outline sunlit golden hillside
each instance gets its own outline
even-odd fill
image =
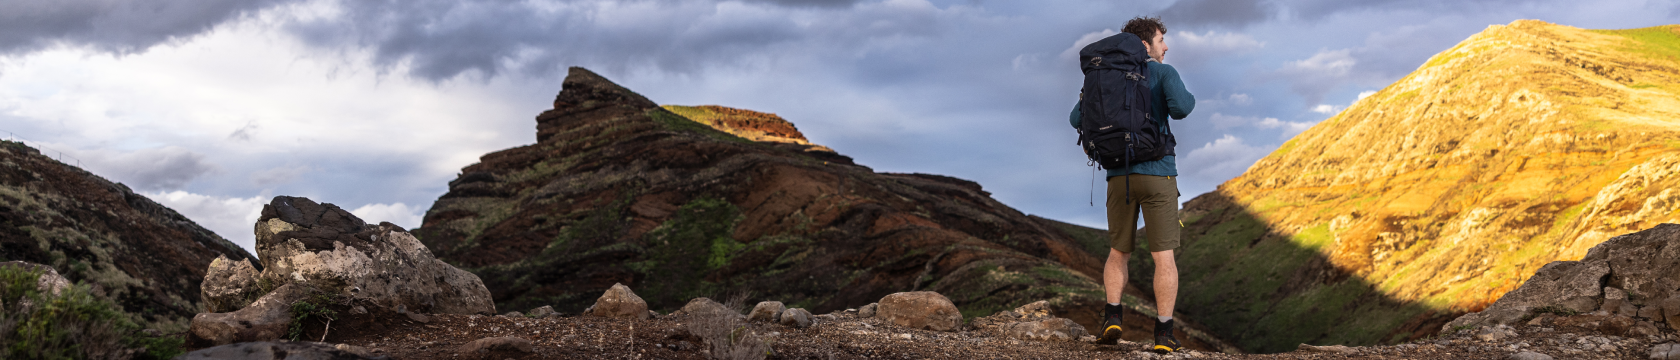
[[[1608,238],[1680,219],[1680,73],[1680,25],[1623,30],[1587,30],[1528,20],[1492,26],[1434,57],[1411,74],[1297,136],[1238,177],[1186,204],[1186,246],[1183,256],[1184,308],[1250,350],[1293,348],[1296,343],[1372,343],[1429,335],[1454,314],[1482,309],[1549,261],[1581,259],[1589,248]]]

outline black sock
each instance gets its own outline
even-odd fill
[[[1155,327],[1156,333],[1168,332],[1172,332],[1174,320],[1169,320],[1165,322],[1156,322]]]
[[[1104,318],[1115,316],[1119,316],[1123,313],[1124,309],[1122,305],[1109,304],[1105,304],[1104,311]]]

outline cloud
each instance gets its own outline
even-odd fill
[[[269,202],[270,196],[265,194],[246,198],[210,196],[177,190],[164,192],[140,192],[145,196],[188,217],[201,226],[244,248],[254,255],[257,254],[254,244],[254,226],[261,213],[262,206]]]
[[[1078,39],[1073,42],[1072,46],[1064,50],[1059,56],[1063,59],[1078,59],[1078,54],[1085,46],[1105,38],[1119,33],[1112,29],[1105,29],[1101,31],[1087,33],[1083,35]]]
[[[1317,113],[1324,114],[1333,114],[1341,110],[1341,108],[1337,106],[1326,104],[1320,104],[1310,109],[1310,111]]]
[[[160,147],[127,152],[114,150],[87,150],[66,152],[84,163],[84,167],[95,173],[125,184],[136,189],[147,191],[164,191],[180,189],[195,179],[218,170],[217,166],[209,162],[203,154],[178,146]]]
[[[1243,139],[1226,134],[1213,142],[1205,143],[1202,147],[1192,150],[1182,158],[1180,169],[1190,169],[1189,175],[1197,178],[1210,179],[1229,179],[1241,174],[1256,161],[1266,155],[1267,149],[1245,144]]]
[[[1251,35],[1239,33],[1218,33],[1211,31],[1200,34],[1190,32],[1180,31],[1174,33],[1171,39],[1165,40],[1169,46],[1169,52],[1166,58],[1170,63],[1196,66],[1215,58],[1243,54],[1264,48],[1265,43],[1254,39]]]
[[[317,170],[315,168],[305,165],[298,165],[294,166],[282,166],[254,172],[250,176],[251,182],[255,185],[261,187],[266,187],[274,185],[287,183],[306,173]]]
[[[1169,29],[1178,26],[1193,28],[1240,28],[1259,23],[1272,18],[1275,9],[1273,4],[1259,0],[1180,0],[1162,10],[1160,16]]]
[[[382,222],[390,222],[408,229],[412,229],[421,225],[425,209],[414,207],[399,202],[391,204],[368,204],[349,211],[369,224],[376,224]]]
[[[1310,103],[1321,103],[1325,94],[1335,87],[1351,80],[1350,75],[1358,61],[1351,54],[1351,49],[1322,50],[1305,59],[1287,62],[1275,74],[1291,84],[1291,89]]]
[[[361,0],[336,2],[337,11],[324,16],[294,17],[284,22],[289,30],[313,46],[347,52],[368,51],[373,64],[387,70],[403,68],[410,76],[433,80],[449,79],[466,73],[490,78],[509,70],[542,76],[575,64],[605,64],[596,68],[609,72],[650,67],[665,72],[694,73],[711,66],[745,66],[785,56],[802,57],[816,54],[848,55],[908,37],[923,37],[938,33],[947,11],[922,0],[892,0],[864,3],[849,1],[786,1],[720,2],[695,0],[645,1],[511,2],[496,0]]]
[[[1282,129],[1283,131],[1281,138],[1287,139],[1308,129],[1317,123],[1313,122],[1295,122],[1281,121],[1275,118],[1266,118],[1256,124],[1258,127],[1270,129]]]
[[[101,51],[122,54],[140,52],[159,44],[183,40],[205,32],[229,20],[243,17],[264,9],[285,3],[290,0],[132,0],[83,1],[75,0],[9,0],[0,3],[0,55],[18,55],[57,46],[87,47]]]
[[[1357,99],[1361,99],[1361,100],[1374,94],[1378,92],[1375,90],[1366,90],[1368,91],[1363,91],[1357,94]]]

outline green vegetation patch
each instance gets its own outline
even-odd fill
[[[1680,26],[1669,25],[1641,28],[1617,30],[1588,30],[1595,33],[1619,36],[1628,39],[1629,43],[1624,44],[1622,50],[1642,55],[1647,57],[1672,61],[1680,61]]]
[[[113,301],[93,295],[92,286],[82,281],[55,294],[38,292],[36,280],[45,271],[31,270],[20,267],[0,267],[0,340],[0,359],[98,359],[114,357],[128,349],[145,348],[135,356],[140,359],[168,359],[181,354],[184,338],[169,336],[152,338],[139,334],[140,325],[133,322]]]
[[[655,108],[647,110],[646,114],[655,121],[671,131],[692,133],[719,140],[744,144],[754,144],[753,141],[724,132],[672,112],[663,108]]]
[[[706,275],[730,264],[736,254],[747,248],[748,244],[742,244],[731,237],[734,228],[744,217],[739,208],[727,201],[703,195],[681,206],[673,217],[645,235],[647,250],[644,260],[632,268],[644,270],[645,281],[637,292],[651,304],[681,304],[692,298],[714,295],[725,286],[705,280]]]

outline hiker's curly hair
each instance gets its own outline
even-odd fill
[[[1153,44],[1154,37],[1158,32],[1162,34],[1166,33],[1166,28],[1159,17],[1150,17],[1140,16],[1129,20],[1121,32],[1134,34],[1144,41]]]

